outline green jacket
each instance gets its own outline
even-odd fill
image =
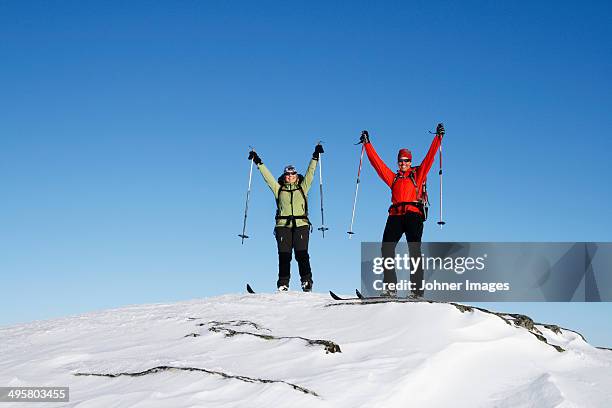
[[[264,164],[257,166],[265,181],[272,191],[278,204],[279,213],[276,215],[285,216],[302,216],[306,215],[307,202],[305,200],[310,189],[314,176],[317,164],[317,159],[312,159],[309,163],[307,171],[300,183],[298,178],[298,182],[290,184],[284,184],[281,190],[281,185],[278,180],[274,177]],[[292,222],[285,219],[278,219],[275,226],[288,227],[292,227]],[[306,219],[295,219],[296,227],[304,226],[309,224]],[[304,195],[299,192],[300,185]]]

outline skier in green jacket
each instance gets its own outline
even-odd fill
[[[290,266],[293,249],[299,270],[302,290],[309,293],[312,289],[313,284],[308,245],[311,226],[308,217],[308,200],[307,196],[313,180],[320,153],[324,153],[322,145],[317,144],[304,176],[298,174],[294,166],[290,165],[286,166],[282,175],[277,180],[271,173],[254,150],[249,153],[248,159],[253,161],[261,173],[266,183],[272,191],[276,200],[276,225],[274,231],[277,243],[279,262],[279,272],[277,287],[279,291],[288,291],[290,276]]]

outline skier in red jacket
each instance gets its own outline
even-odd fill
[[[417,258],[421,256],[421,241],[423,230],[423,223],[426,218],[426,191],[423,191],[428,173],[434,161],[436,152],[439,148],[445,131],[444,127],[441,123],[437,125],[436,133],[428,152],[419,166],[412,167],[412,152],[407,149],[400,149],[398,153],[398,171],[394,172],[381,160],[370,142],[368,132],[363,130],[360,140],[364,145],[369,160],[379,176],[391,189],[392,194],[391,198],[392,204],[389,208],[389,214],[383,235],[382,258],[395,258],[395,247],[405,233],[408,243],[410,257]],[[422,283],[424,276],[421,261],[411,272],[410,280],[412,288],[410,297],[419,298],[423,296]],[[394,286],[397,282],[395,268],[385,268],[383,279],[384,290],[380,295],[394,297],[398,294]],[[410,261],[413,266],[416,259]]]

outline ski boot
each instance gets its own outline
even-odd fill
[[[289,287],[285,285],[282,285],[278,286],[278,292],[287,292],[289,288],[287,288]]]
[[[310,292],[312,291],[312,287],[313,283],[312,281],[303,281],[301,284],[301,285],[303,292]]]
[[[397,298],[397,291],[395,290],[384,290],[382,291],[381,291],[379,296],[385,298]]]

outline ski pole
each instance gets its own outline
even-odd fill
[[[351,239],[354,234],[353,229],[354,220],[355,216],[356,205],[359,187],[360,181],[360,174],[362,167],[363,157],[365,148],[365,144],[362,144],[362,148],[361,151],[359,164],[357,177],[356,184],[356,188],[354,198],[354,202],[352,212],[351,222],[349,231],[347,232],[349,235],[349,239]]]
[[[324,239],[325,235],[325,231],[329,229],[325,226],[324,219],[323,198],[323,186],[322,165],[322,157],[323,156],[319,155],[319,168],[320,190],[320,198],[321,220],[321,227],[317,229],[322,232],[322,236]]]
[[[439,182],[440,192],[440,219],[438,223],[439,224],[441,229],[445,223],[443,220],[443,181],[442,160],[442,146],[440,143],[439,154],[439,162],[440,166],[439,173],[440,184]]]
[[[251,188],[252,173],[253,167],[253,160],[251,160],[249,175],[248,187],[246,197],[243,225],[242,234],[237,235],[242,238],[241,239],[241,243],[243,246],[245,238],[246,239],[250,237],[245,234],[246,228],[248,212],[248,208]]]

